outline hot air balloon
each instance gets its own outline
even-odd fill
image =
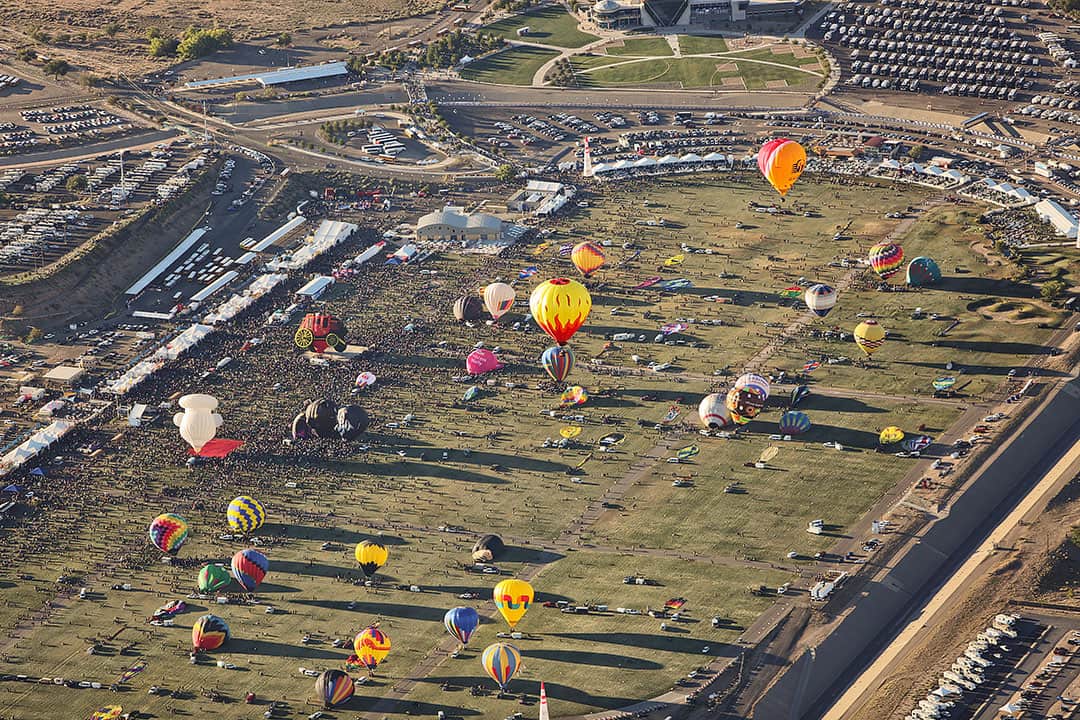
[[[346,702],[353,696],[355,689],[354,683],[351,677],[341,670],[333,669],[321,672],[315,682],[315,690],[325,709],[331,709]]]
[[[335,435],[334,428],[336,424],[337,406],[336,402],[328,398],[310,401],[303,411],[304,426],[313,437],[330,438]]]
[[[508,643],[494,643],[484,650],[481,657],[481,662],[486,672],[499,686],[501,691],[505,691],[507,686],[520,670],[522,665],[521,655],[518,649]]]
[[[578,244],[574,247],[571,253],[571,259],[576,268],[582,273],[585,278],[589,278],[597,270],[602,267],[605,261],[605,253],[602,247],[598,244],[586,241]]]
[[[584,404],[588,399],[589,395],[586,389],[580,386],[575,385],[568,388],[561,393],[560,398],[560,404],[569,406]]]
[[[824,317],[830,312],[837,302],[837,291],[828,285],[820,284],[816,284],[807,289],[805,295],[805,300],[807,307],[819,317]]]
[[[562,382],[570,374],[576,363],[576,358],[572,350],[567,346],[553,346],[546,349],[540,357],[540,364],[550,377],[557,382]]]
[[[497,320],[511,309],[514,303],[516,295],[514,288],[506,283],[498,282],[487,285],[484,289],[483,294],[484,304],[494,320]]]
[[[462,606],[453,608],[444,615],[444,625],[449,633],[465,646],[479,625],[479,614],[474,608]]]
[[[810,429],[811,425],[810,419],[806,413],[799,411],[788,411],[783,414],[779,421],[779,428],[781,433],[790,435],[794,435],[803,433]]]
[[[369,371],[365,371],[360,373],[359,373],[355,381],[355,386],[358,388],[364,388],[373,385],[378,377]]]
[[[798,143],[786,138],[778,138],[766,142],[759,151],[757,155],[757,161],[759,169],[763,175],[781,196],[785,196],[802,173],[808,160],[804,148]]]
[[[883,345],[886,333],[884,329],[878,324],[876,320],[870,319],[862,322],[855,328],[854,337],[856,343],[869,357]]]
[[[184,518],[175,514],[167,513],[157,516],[151,523],[149,529],[149,536],[153,545],[163,552],[174,556],[185,542],[188,536],[188,524]]]
[[[329,348],[341,352],[347,348],[346,337],[347,331],[343,322],[335,316],[323,313],[309,313],[304,316],[294,336],[294,341],[297,347],[304,350],[310,350],[321,354]]]
[[[248,548],[237,552],[233,557],[231,563],[232,575],[239,585],[249,592],[254,591],[264,578],[269,568],[269,561],[262,553],[252,548]]]
[[[366,430],[370,423],[368,415],[362,407],[355,405],[348,405],[338,409],[334,429],[337,436],[346,441],[353,441]]]
[[[230,638],[230,632],[227,623],[220,617],[210,614],[206,614],[197,619],[192,628],[192,642],[194,650],[214,650],[219,648]]]
[[[383,544],[369,540],[365,540],[357,544],[354,552],[356,560],[367,577],[372,577],[380,568],[384,566],[388,559],[388,550]]]
[[[803,399],[810,394],[810,388],[805,385],[799,385],[792,390],[790,404],[791,408],[795,406]]]
[[[868,258],[871,268],[883,279],[887,279],[897,273],[901,267],[904,255],[902,248],[898,245],[893,243],[877,243],[870,248]]]
[[[770,396],[771,388],[769,382],[766,378],[758,374],[752,373],[747,373],[740,376],[735,382],[734,387],[739,388],[752,388],[766,399]]]
[[[222,417],[213,411],[218,407],[218,400],[210,395],[202,394],[189,394],[180,398],[178,403],[185,411],[174,414],[173,424],[178,427],[180,435],[191,447],[196,454],[201,451],[204,445],[214,438],[218,429],[223,423]]]
[[[478,297],[474,295],[467,295],[458,298],[455,302],[453,308],[454,318],[460,322],[473,321],[479,318],[484,307],[483,301]]]
[[[758,388],[749,386],[733,387],[726,396],[725,403],[733,422],[737,424],[746,424],[757,416],[764,406],[766,399],[760,392]]]
[[[466,368],[469,374],[476,375],[484,374],[502,368],[503,364],[498,359],[496,355],[490,350],[482,348],[475,350],[466,357]]]
[[[354,651],[359,658],[370,671],[374,671],[377,666],[384,660],[389,653],[391,648],[390,638],[376,626],[369,626],[359,633],[354,640]]]
[[[699,405],[699,416],[702,422],[708,427],[714,429],[722,428],[731,423],[730,414],[726,406],[724,395],[717,393],[713,393],[704,397]]]
[[[906,276],[906,281],[908,285],[915,286],[923,286],[935,284],[941,280],[942,275],[939,267],[933,259],[928,257],[920,256],[913,259],[908,266]]]
[[[931,437],[924,435],[913,435],[905,438],[902,443],[903,449],[909,452],[920,452],[929,446],[933,442]]]
[[[493,592],[494,602],[512,630],[524,615],[534,598],[534,592],[532,587],[528,582],[515,578],[503,580],[496,585]]]
[[[539,285],[531,293],[529,303],[532,316],[537,325],[560,345],[565,345],[584,323],[591,309],[592,301],[588,290],[579,282],[563,278],[554,278]]]
[[[212,593],[228,585],[231,581],[231,577],[228,570],[221,566],[214,564],[204,566],[200,571],[197,582],[200,593]]]
[[[492,534],[488,534],[480,538],[474,545],[472,551],[472,557],[475,562],[491,562],[505,549],[505,545],[499,536]]]
[[[951,376],[946,377],[940,377],[933,380],[932,385],[935,391],[945,391],[951,389],[956,383],[956,378]]]
[[[264,508],[258,501],[248,495],[241,495],[232,500],[227,509],[227,522],[234,530],[245,533],[249,533],[259,529],[264,524],[266,517]]]
[[[904,439],[904,433],[898,426],[889,426],[882,430],[879,436],[879,443],[882,445],[887,445],[899,442]]]

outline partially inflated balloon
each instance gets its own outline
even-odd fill
[[[479,625],[479,616],[477,611],[471,607],[462,606],[453,608],[444,615],[444,625],[449,633],[461,642],[464,647],[467,643]]]
[[[889,426],[882,430],[879,436],[879,443],[883,445],[887,445],[899,442],[904,439],[904,432],[898,426]]]
[[[355,439],[365,431],[369,425],[370,421],[366,412],[362,407],[355,405],[348,405],[337,409],[335,431],[340,438],[346,441],[351,441]]]
[[[153,545],[163,552],[170,554],[177,553],[188,537],[188,524],[184,518],[176,514],[168,513],[157,516],[149,526],[149,536]]]
[[[357,544],[354,555],[357,561],[366,576],[370,577],[374,575],[380,568],[384,566],[388,559],[388,549],[380,543],[368,540],[365,540]]]
[[[579,282],[563,278],[555,278],[538,285],[531,294],[529,303],[532,316],[537,325],[560,345],[565,345],[585,322],[591,309],[592,301],[588,290]]]
[[[904,254],[902,249],[899,245],[892,243],[879,243],[872,246],[868,254],[868,260],[871,267],[882,279],[887,279],[897,273],[902,265]]]
[[[483,292],[484,303],[489,313],[492,315],[493,319],[497,320],[511,309],[514,303],[516,295],[514,288],[506,283],[497,282],[487,285]]]
[[[502,368],[503,365],[493,351],[483,348],[475,350],[466,357],[466,368],[468,373],[474,375],[479,375],[494,371]]]
[[[241,495],[232,500],[227,509],[227,520],[230,526],[235,530],[246,533],[252,532],[258,529],[264,524],[266,517],[264,508],[258,501],[248,495]]]
[[[333,669],[322,672],[316,680],[315,691],[324,708],[330,709],[346,702],[353,696],[355,689],[354,683],[351,677],[341,670]]]
[[[832,309],[836,305],[837,299],[837,291],[828,285],[820,284],[816,284],[807,289],[805,295],[806,306],[819,317],[825,317]]]
[[[751,387],[766,399],[770,396],[771,388],[769,382],[765,377],[755,373],[745,373],[736,380],[734,387],[738,388]]]
[[[781,196],[785,196],[805,169],[807,158],[804,148],[798,143],[786,138],[778,138],[766,142],[758,152],[757,160],[760,171]]]
[[[928,257],[921,256],[913,259],[908,266],[906,276],[906,283],[912,286],[923,286],[935,284],[941,280],[941,272],[939,267],[933,259]]]
[[[194,650],[214,650],[220,648],[228,639],[230,635],[229,627],[223,619],[210,613],[200,617],[196,620],[192,628],[192,642]]]
[[[737,424],[745,424],[756,417],[764,406],[766,398],[758,388],[750,386],[737,387],[731,388],[726,397],[726,406],[733,421]]]
[[[787,411],[781,417],[779,423],[779,428],[781,433],[792,435],[804,433],[811,428],[811,422],[808,415],[800,411]]]
[[[602,267],[605,261],[605,254],[603,248],[599,245],[593,242],[585,241],[575,246],[572,251],[571,255],[571,259],[576,268],[582,273],[585,278],[589,278],[597,270]]]
[[[454,318],[460,322],[478,320],[485,304],[477,297],[473,295],[459,297],[455,302],[453,308]]]
[[[875,320],[871,319],[862,322],[855,328],[854,337],[856,343],[869,357],[884,344],[886,332]]]
[[[541,365],[550,377],[557,382],[562,382],[571,372],[576,362],[575,353],[567,346],[554,346],[546,349],[542,354],[540,360]]]
[[[579,405],[583,404],[587,401],[589,396],[587,390],[581,386],[574,385],[568,388],[561,393],[560,398],[561,405]]]
[[[475,562],[490,562],[505,550],[505,544],[499,536],[493,534],[489,534],[480,538],[474,545],[472,551],[472,557]]]
[[[501,690],[505,690],[510,681],[517,675],[521,668],[522,662],[520,651],[512,645],[505,643],[496,643],[487,647],[482,653],[481,660],[482,665],[487,673],[499,686]]]
[[[198,588],[201,593],[209,593],[214,592],[228,585],[231,581],[231,577],[229,571],[219,565],[210,564],[203,567],[200,571],[198,577]]]
[[[232,575],[245,591],[251,592],[262,582],[269,568],[269,561],[262,553],[252,548],[248,548],[237,552],[233,557],[231,563]]]
[[[512,630],[527,611],[534,598],[534,592],[532,587],[528,582],[515,578],[500,581],[495,587],[493,593],[494,602],[502,615]]]
[[[704,397],[699,405],[699,416],[702,422],[708,427],[714,429],[722,428],[731,423],[730,414],[726,406],[724,396],[719,393],[713,393]]]
[[[369,670],[374,670],[386,657],[389,653],[391,648],[390,638],[376,626],[370,626],[359,633],[354,640],[354,650],[357,656]]]

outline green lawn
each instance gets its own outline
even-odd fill
[[[532,41],[541,44],[569,48],[577,48],[598,40],[596,36],[578,30],[578,20],[560,5],[553,5],[502,19],[483,27],[482,30],[510,40],[519,40]],[[517,30],[526,26],[530,29],[527,36],[519,37]]]
[[[733,52],[728,57],[735,59],[749,59],[795,66],[799,66],[818,63],[819,59],[815,56],[805,57],[797,57],[791,52],[773,52],[773,48],[767,47],[750,50]],[[790,46],[779,45],[776,49],[783,50]]]
[[[685,88],[695,88],[723,86],[723,78],[740,77],[748,90],[766,89],[768,81],[784,80],[787,88],[808,89],[820,82],[820,76],[803,72],[791,67],[781,67],[749,62],[736,62],[734,68],[727,67],[730,63],[723,58],[696,57],[664,58],[649,59],[612,65],[619,60],[609,57],[606,63],[599,58],[589,57],[576,66],[579,71],[592,68],[589,72],[579,75],[579,81],[597,87],[626,85],[631,86],[675,86]]]
[[[726,40],[722,37],[718,36],[707,36],[679,35],[678,39],[681,51],[683,55],[689,55],[711,53],[720,53],[728,51]]]
[[[496,84],[531,85],[535,73],[545,63],[558,55],[556,51],[530,46],[518,46],[474,62],[462,69],[460,74],[464,79]]]
[[[817,74],[811,74],[791,68],[747,62],[737,62],[738,74],[743,80],[748,90],[760,90],[767,89],[767,83],[774,81],[782,81],[786,83],[786,88],[797,89],[810,89],[822,80],[822,76]]]
[[[671,47],[665,38],[653,37],[646,37],[642,38],[626,38],[621,45],[617,44],[608,46],[604,49],[610,55],[622,55],[652,57],[672,56],[673,52]]]

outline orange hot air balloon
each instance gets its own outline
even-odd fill
[[[803,172],[807,159],[805,150],[798,142],[785,138],[778,138],[766,142],[758,152],[757,159],[759,170],[781,196],[785,196]]]
[[[586,288],[579,282],[563,278],[554,278],[543,283],[532,291],[529,302],[532,316],[538,326],[560,345],[565,345],[584,323],[591,309],[591,296]]]
[[[595,271],[602,267],[605,262],[605,254],[603,249],[599,244],[587,241],[575,245],[571,254],[571,259],[576,268],[582,273],[585,278],[590,278]]]

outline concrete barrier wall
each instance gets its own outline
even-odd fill
[[[1074,379],[1065,386],[951,507],[947,516],[933,524],[915,546],[911,548],[881,580],[869,582],[855,609],[815,648],[809,650],[784,673],[756,704],[752,717],[762,720],[795,720],[818,718],[899,631],[911,610],[929,599],[938,583],[944,581],[943,572],[954,570],[1051,465],[1061,450],[1080,437],[1080,379]]]

